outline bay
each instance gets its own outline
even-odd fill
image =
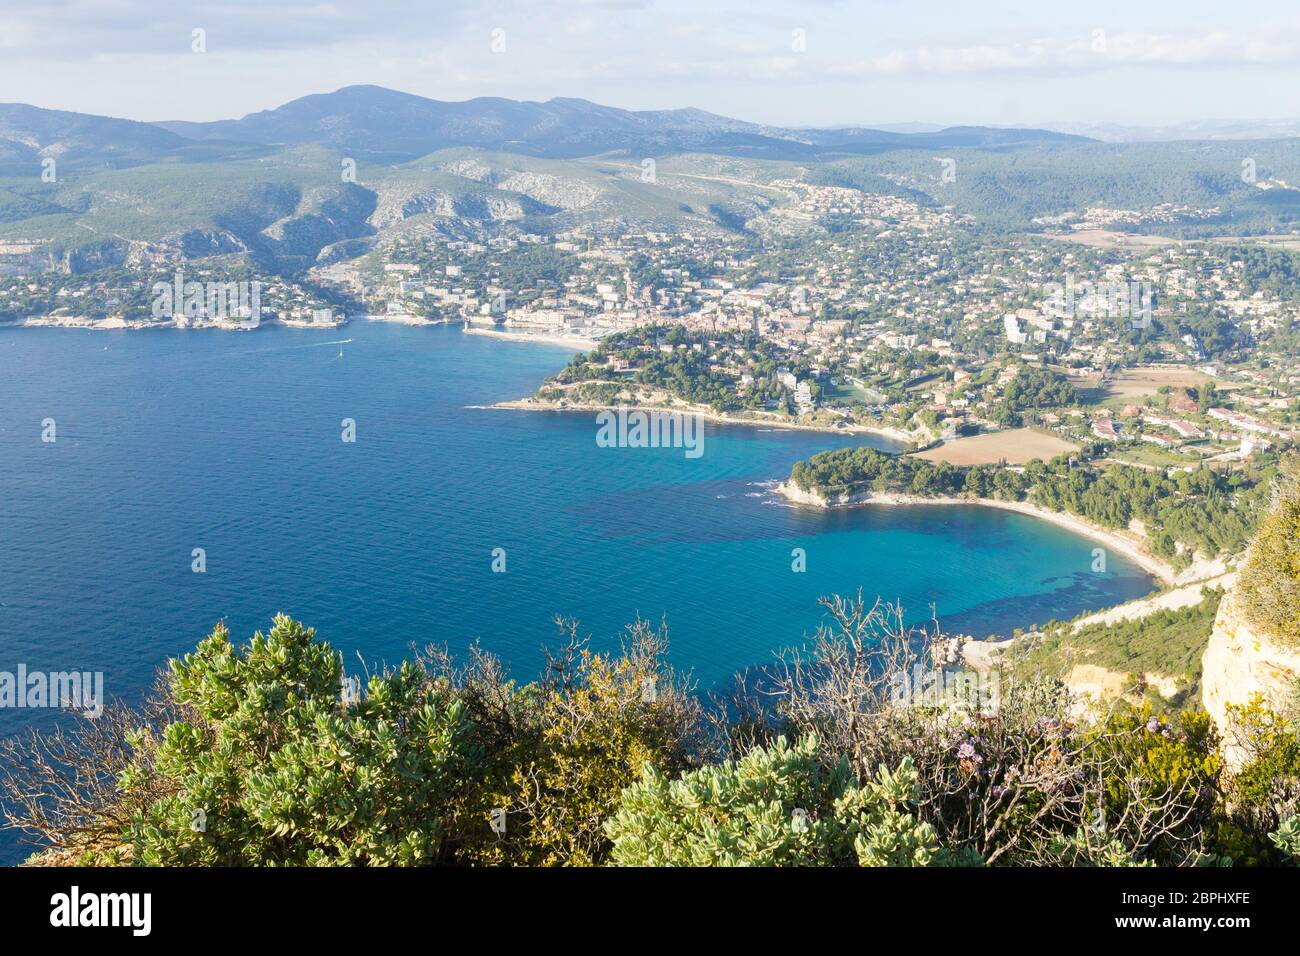
[[[51,329],[0,329],[0,669],[103,671],[107,694],[135,701],[167,658],[187,652],[222,619],[242,641],[280,610],[308,623],[342,652],[350,671],[400,661],[413,645],[438,644],[462,653],[474,640],[504,658],[522,679],[537,673],[557,615],[577,618],[597,649],[616,648],[625,625],[639,616],[670,628],[672,661],[706,689],[800,641],[821,622],[819,595],[857,592],[901,602],[918,618],[937,614],[945,629],[984,636],[1076,614],[1148,593],[1153,582],[1141,569],[1111,554],[1105,573],[1092,572],[1094,542],[1034,518],[976,506],[868,508],[826,513],[790,507],[769,490],[797,460],[822,449],[888,441],[822,433],[707,424],[701,457],[677,449],[599,448],[592,414],[500,410],[484,406],[530,393],[569,359],[571,349],[466,335],[457,328],[355,323],[327,333],[272,327],[236,334],[211,331],[99,332]],[[59,719],[58,712],[0,708],[0,734]],[[0,861],[17,859],[12,837],[3,837]],[[791,570],[796,547],[806,554],[806,572]],[[493,572],[493,549],[503,549],[506,572]],[[57,440],[42,442],[43,422],[51,418]],[[206,571],[192,571],[195,549],[203,549]],[[355,422],[355,442],[343,441],[346,418]]]

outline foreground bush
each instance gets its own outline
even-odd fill
[[[1300,865],[1300,816],[1293,816],[1284,821],[1276,832],[1270,834],[1270,838],[1280,851],[1296,863]]]
[[[280,615],[267,635],[256,634],[247,648],[237,649],[221,626],[190,655],[171,665],[170,687],[183,716],[155,734],[143,728],[136,733],[135,746],[151,762],[136,764],[121,775],[121,787],[128,796],[140,787],[172,791],[135,814],[124,836],[133,861],[148,865],[221,865],[422,864],[439,860],[445,836],[441,816],[482,764],[462,702],[426,683],[418,669],[409,663],[392,675],[371,677],[363,699],[345,707],[340,701],[341,667],[338,656],[303,626]]]
[[[1238,584],[1242,605],[1251,623],[1289,648],[1300,649],[1300,479],[1299,468],[1292,464],[1280,487],[1272,510],[1264,519],[1251,547]]]
[[[164,674],[154,695],[138,710],[115,708],[98,722],[87,721],[75,730],[3,743],[3,792],[10,824],[36,834],[67,862],[161,865],[410,865],[450,863],[547,865],[603,863],[611,844],[601,827],[625,788],[649,765],[674,774],[698,759],[700,707],[665,665],[666,637],[641,623],[632,628],[621,655],[594,654],[574,639],[549,664],[540,682],[517,686],[491,656],[479,653],[465,670],[433,652],[346,690],[339,654],[300,624],[280,615],[268,633],[236,647],[222,625]]]
[[[830,622],[804,648],[787,656],[768,689],[790,733],[816,733],[833,753],[848,755],[853,771],[865,779],[879,766],[895,766],[908,759],[918,774],[917,819],[932,826],[945,847],[975,854],[990,864],[1050,865],[1083,859],[1068,849],[1083,833],[1089,861],[1102,862],[1115,840],[1134,860],[1176,865],[1196,862],[1212,851],[1212,822],[1220,794],[1218,741],[1203,713],[1167,720],[1123,705],[1094,721],[1082,721],[1060,682],[1045,679],[1015,680],[993,671],[982,688],[949,688],[937,697],[918,691],[914,674],[936,674],[929,629],[904,627],[900,609],[865,604],[861,599],[826,601]]]
[[[567,642],[535,682],[516,683],[495,658],[476,649],[465,666],[434,649],[357,687],[346,684],[337,652],[286,616],[241,647],[220,626],[190,655],[172,664],[141,708],[113,707],[96,721],[0,743],[0,790],[10,825],[27,830],[60,862],[178,865],[946,865],[1131,865],[1278,864],[1296,858],[1300,789],[1300,740],[1292,723],[1257,704],[1238,714],[1250,759],[1234,777],[1225,774],[1214,729],[1202,712],[1166,717],[1123,705],[1093,721],[1075,722],[1071,697],[1053,681],[1004,682],[997,693],[928,697],[898,678],[934,664],[927,631],[902,626],[900,610],[829,598],[830,625],[747,686],[749,693],[707,708],[666,663],[666,634],[640,622],[629,629],[619,653],[595,653],[567,626]]]
[[[894,774],[881,767],[875,779],[860,787],[843,758],[830,767],[819,755],[815,737],[809,736],[792,746],[779,737],[770,748],[756,748],[740,760],[704,768],[671,781],[647,766],[641,781],[626,789],[616,814],[605,825],[614,843],[613,862],[622,865],[753,866],[817,866],[857,864],[868,866],[926,866],[943,856],[932,827],[919,823],[907,812],[916,798],[915,770],[905,761]]]
[[[472,818],[465,820],[456,839],[458,860],[468,863],[526,865],[594,865],[604,862],[612,845],[602,826],[618,803],[622,791],[648,766],[671,775],[697,764],[705,748],[700,704],[666,664],[667,635],[640,622],[630,627],[620,655],[595,653],[579,644],[573,622],[562,622],[570,637],[562,653],[551,658],[540,682],[518,687],[504,678],[496,661],[486,656],[465,675],[441,660],[430,668],[467,700],[489,757],[474,793]],[[505,826],[501,833],[482,823],[495,811]]]

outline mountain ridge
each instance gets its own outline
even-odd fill
[[[654,154],[682,151],[734,152],[767,158],[812,158],[827,152],[873,152],[885,149],[978,146],[991,149],[1030,143],[1086,143],[1089,138],[1043,130],[1005,130],[988,127],[955,127],[934,132],[893,132],[858,126],[829,129],[782,127],[739,120],[692,107],[663,110],[626,110],[575,97],[556,97],[542,102],[483,96],[462,101],[442,101],[373,85],[353,85],[328,93],[311,94],[240,118],[208,122],[162,121],[152,125],[195,142],[235,142],[270,146],[314,144],[352,151],[365,158],[403,161],[455,146],[473,146],[554,158],[575,158],[620,150]]]

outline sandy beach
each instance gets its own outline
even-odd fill
[[[464,334],[477,335],[512,341],[517,341],[568,346],[583,351],[590,351],[598,344],[596,340],[578,336],[514,331],[470,325],[463,327]]]
[[[675,406],[638,403],[610,404],[580,403],[567,403],[563,405],[528,398],[498,402],[488,407],[503,409],[562,412],[586,412],[615,411],[621,408],[629,410],[696,415],[708,421],[725,424],[854,435],[873,435],[903,444],[914,442],[914,436],[900,430],[887,427],[873,427],[858,425],[835,426],[802,424],[772,419],[731,416],[700,407],[683,404]]]
[[[378,314],[366,314],[359,317],[363,320],[373,322],[381,322],[412,326],[426,326],[455,324],[452,320],[442,319],[432,319],[409,313],[380,313]]]
[[[1015,512],[1047,521],[1074,533],[1096,541],[1137,564],[1165,584],[1180,583],[1180,575],[1171,565],[1145,551],[1139,543],[1114,530],[1103,528],[1072,514],[1050,511],[1029,503],[967,497],[930,497],[893,493],[872,492],[828,499],[814,492],[805,491],[786,481],[777,488],[777,492],[789,500],[799,504],[822,508],[853,507],[867,505],[975,505]]]
[[[137,330],[147,328],[161,328],[172,327],[173,323],[161,323],[151,320],[128,320],[118,316],[99,319],[92,319],[80,316],[33,316],[11,323],[14,327],[35,328],[55,328],[105,330]]]

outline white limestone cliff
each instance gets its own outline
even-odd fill
[[[1225,595],[1217,614],[1213,631],[1202,659],[1202,703],[1225,739],[1225,753],[1230,764],[1239,764],[1244,754],[1233,740],[1227,711],[1228,705],[1246,705],[1258,694],[1269,707],[1280,710],[1287,705],[1296,682],[1300,680],[1300,649],[1287,649],[1252,625],[1246,618],[1240,593],[1234,588]]]

